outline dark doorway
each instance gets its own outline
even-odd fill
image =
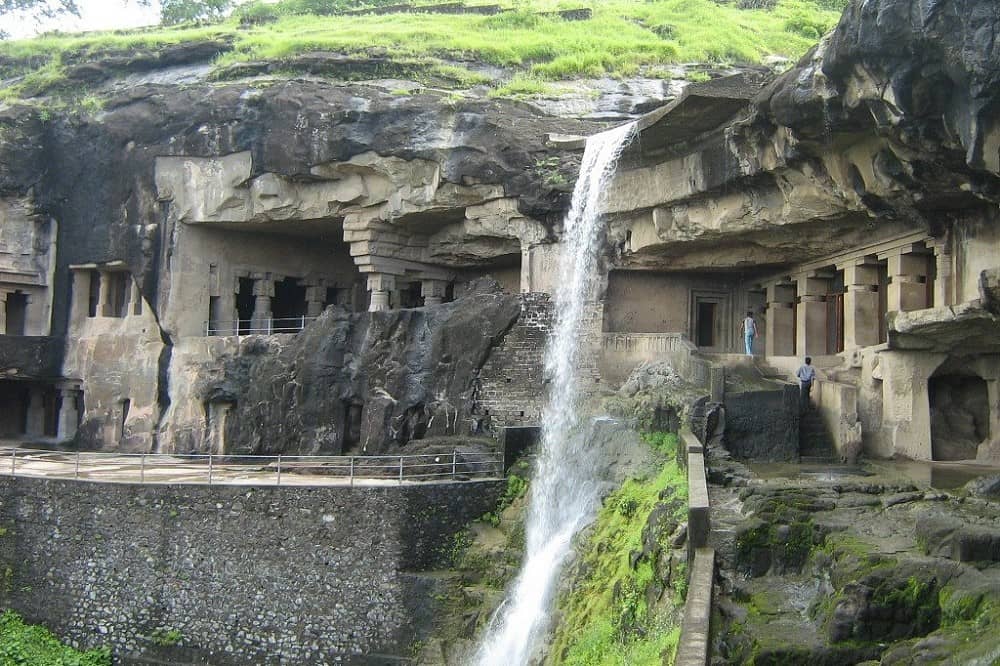
[[[100,298],[100,287],[101,275],[99,271],[91,270],[89,273],[90,277],[88,295],[88,317],[97,317]]]
[[[888,271],[888,266],[886,261],[881,261],[878,266],[878,283],[877,287],[878,295],[878,315],[879,337],[879,344],[884,343],[888,341],[887,328],[888,294],[888,286],[889,282]]]
[[[696,305],[696,320],[695,327],[696,339],[695,344],[700,347],[714,347],[716,343],[715,329],[716,325],[716,317],[717,303],[711,302],[699,301]]]
[[[250,330],[254,311],[255,298],[253,293],[254,279],[247,277],[240,277],[238,280],[238,289],[236,297],[236,306],[238,321],[236,328],[237,334],[248,334]]]
[[[6,327],[5,334],[14,336],[23,336],[25,333],[27,314],[28,299],[27,294],[20,292],[8,294],[6,298],[5,312],[6,320]]]
[[[845,294],[844,271],[837,271],[836,276],[830,285],[830,293],[826,294],[827,312],[827,354],[836,354],[844,351],[844,298]]]
[[[298,284],[297,279],[285,277],[282,281],[275,281],[274,297],[272,301],[272,315],[275,321],[274,326],[275,330],[287,328],[294,320],[298,320],[307,313],[306,294],[306,288]]]
[[[932,377],[928,383],[932,453],[932,459],[938,461],[972,460],[976,458],[979,445],[990,437],[989,426],[990,408],[987,383],[978,376],[943,375]]]
[[[27,428],[27,411],[29,399],[29,394],[27,385],[21,382],[0,381],[0,437],[12,437],[24,435]]]

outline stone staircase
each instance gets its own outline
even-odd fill
[[[837,458],[833,440],[818,410],[810,408],[800,414],[799,429],[800,463],[829,463],[836,462]]]

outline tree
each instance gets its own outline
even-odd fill
[[[169,25],[192,21],[209,20],[223,18],[228,12],[232,4],[232,0],[161,0],[161,23]]]

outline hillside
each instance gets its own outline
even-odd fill
[[[285,0],[276,4],[250,3],[222,23],[76,35],[50,34],[34,39],[0,43],[0,102],[49,96],[96,105],[88,96],[109,79],[166,68],[200,66],[179,79],[155,82],[185,82],[194,77],[220,81],[264,75],[274,77],[307,74],[345,80],[400,79],[431,87],[459,90],[481,87],[484,95],[525,96],[561,95],[561,81],[584,78],[629,78],[704,80],[712,75],[706,69],[761,63],[775,65],[800,56],[836,23],[845,0],[742,0],[726,3],[709,0],[614,0],[588,3],[553,0],[506,0],[494,5],[452,3],[432,5],[412,3],[350,11],[336,10],[334,0]],[[408,94],[413,88],[401,85],[397,94]]]

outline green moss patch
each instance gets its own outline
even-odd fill
[[[5,611],[0,616],[0,664],[8,665],[57,666],[110,666],[112,662],[109,649],[103,648],[81,652],[61,643],[53,634],[43,627],[25,624],[19,615],[11,611]]]

